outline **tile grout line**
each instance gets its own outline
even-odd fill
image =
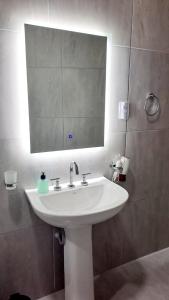
[[[55,242],[54,229],[55,231],[54,227],[52,231],[53,239],[53,281],[54,291],[56,287],[56,283],[55,285],[56,281],[56,276],[55,273],[56,275],[55,264],[55,259],[56,261],[55,254],[55,245],[54,244]]]
[[[78,67],[66,66],[27,66],[28,69],[67,69],[82,70],[100,70],[105,71],[105,67],[87,67],[79,66],[81,67],[76,66]]]
[[[130,129],[126,132],[129,133],[135,133],[139,132],[146,133],[156,132],[157,130],[157,132],[164,131],[168,131],[169,129],[169,127],[165,127],[167,128],[161,128],[147,129],[149,128],[145,129]]]
[[[3,28],[5,29],[1,28],[0,27],[0,31],[5,31],[13,33],[19,33],[19,31],[17,30],[11,29],[7,29]]]
[[[147,52],[152,52],[158,54],[160,54],[169,55],[169,51],[165,51],[153,49],[149,48],[151,49],[147,48],[141,48],[133,46],[131,46],[131,49],[136,50]]]
[[[113,134],[119,134],[124,133],[122,134],[129,133],[138,133],[136,132],[145,133],[157,132],[164,131],[168,131],[169,129],[169,127],[167,127],[165,128],[146,129],[129,129],[126,133],[126,130],[112,130]],[[0,141],[3,142],[12,142],[16,143],[14,142],[25,140],[25,138],[23,137],[20,137],[16,138],[0,138]],[[92,117],[80,117],[80,119],[82,118],[83,120],[84,118],[87,119]],[[70,118],[79,118],[79,117],[67,117]],[[101,117],[94,117],[97,119],[101,118],[102,119]],[[60,118],[62,117],[58,117],[56,118]],[[33,155],[31,152],[30,155],[32,154]],[[67,118],[66,116],[65,118]]]
[[[100,116],[81,116],[65,115],[60,115],[52,117],[36,116],[29,118],[32,119],[59,119],[63,118],[67,119],[65,118],[69,119],[73,118],[80,119],[93,119],[91,120],[96,119],[104,119],[104,117]]]
[[[62,105],[62,129],[63,127],[62,143],[63,149],[65,149],[65,124],[64,109],[63,91],[63,33],[61,33],[61,89]]]
[[[128,88],[127,97],[127,101],[129,104],[129,100],[130,86],[130,80],[131,64],[131,51],[132,41],[133,25],[133,12],[134,0],[132,0],[132,7],[131,22],[130,40],[129,56],[128,74]],[[125,135],[124,154],[126,155],[127,138],[128,122],[128,120],[126,120],[126,128]]]
[[[8,235],[19,231],[23,231],[31,229],[36,228],[44,227],[46,225],[40,224],[33,224],[29,226],[24,225],[26,226],[20,226],[22,227],[11,230],[2,232],[0,232],[0,237],[5,236],[3,235]]]
[[[48,5],[48,25],[50,22],[50,4],[49,0],[47,1]]]

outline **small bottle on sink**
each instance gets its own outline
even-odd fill
[[[39,180],[38,181],[37,190],[38,188],[38,193],[43,194],[44,194],[48,193],[49,189],[49,184],[47,179],[46,178],[45,172],[42,172]]]

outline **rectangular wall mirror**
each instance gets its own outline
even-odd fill
[[[25,24],[26,59],[27,65],[28,98],[29,106],[30,138],[31,153],[35,153],[71,149],[94,147],[104,146],[104,127],[105,105],[106,56],[107,48],[107,39],[106,37],[49,28]]]

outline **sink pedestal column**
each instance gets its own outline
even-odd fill
[[[64,248],[64,258],[65,280],[65,300],[94,300],[94,294],[93,269],[92,246],[92,226],[88,225],[84,225],[86,226],[75,228],[65,228],[66,242]]]

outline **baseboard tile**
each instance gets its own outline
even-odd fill
[[[65,299],[64,294],[64,290],[61,290],[61,291],[53,293],[41,298],[37,299],[38,300],[64,300]]]

